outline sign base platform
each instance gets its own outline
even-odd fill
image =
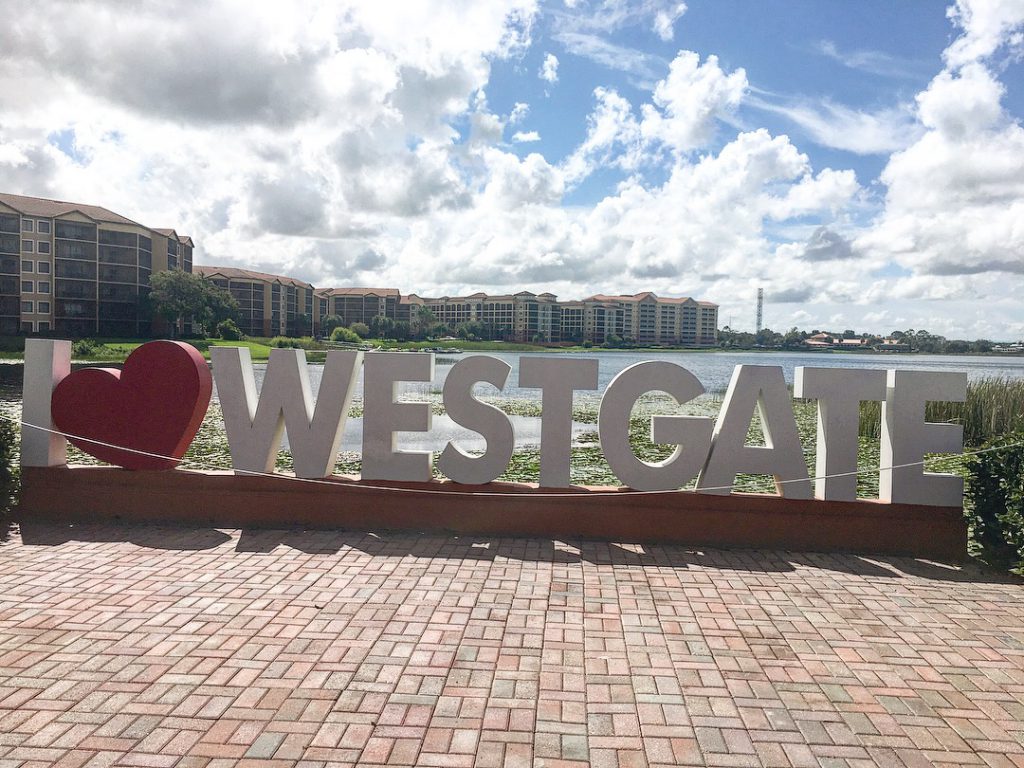
[[[448,482],[411,483],[362,481],[342,476],[308,482],[285,476],[237,476],[230,472],[162,471],[130,471],[109,467],[55,467],[22,467],[22,497],[16,513],[20,521],[99,522],[239,528],[292,528],[430,532],[456,535],[534,537],[562,540],[592,539],[628,543],[670,543],[696,547],[748,548],[897,555],[956,561],[967,558],[967,529],[961,508],[882,503],[870,500],[843,502],[787,499],[772,495],[735,493],[725,496],[676,491],[638,493],[616,488],[541,489],[533,485],[497,483],[472,487]]]

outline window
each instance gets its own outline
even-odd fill
[[[34,282],[30,280],[23,280],[21,288],[22,293],[34,293]]]
[[[95,261],[97,257],[97,247],[95,243],[64,241],[58,241],[56,245],[56,257],[64,259],[73,259]]]
[[[136,248],[137,244],[137,235],[134,233],[121,232],[103,229],[99,230],[99,242],[105,244],[124,247]]]
[[[29,321],[26,321],[21,323],[21,329],[22,333],[28,334],[33,332],[33,323]]]
[[[22,301],[21,308],[23,313],[29,313],[29,314],[34,312],[34,303],[31,301]]]
[[[22,272],[30,273],[34,272],[34,262],[30,260],[22,260],[21,265]]]
[[[42,333],[50,331],[50,323],[47,321],[43,321],[38,323],[38,331]]]
[[[37,222],[37,232],[41,234],[49,234],[51,231],[51,226],[49,221],[41,220]]]
[[[45,241],[39,241],[36,245],[37,253],[42,254],[49,254],[51,251],[51,246],[49,242]]]
[[[22,232],[34,232],[34,225],[32,220],[28,219],[22,219]]]
[[[22,239],[22,251],[25,253],[34,253],[34,241],[30,240],[26,240]]]
[[[50,314],[50,302],[46,301],[41,301],[37,303],[37,314]]]
[[[37,281],[37,293],[46,294],[50,293],[50,281]]]
[[[96,225],[65,221],[56,221],[56,237],[65,239],[87,241],[95,242],[97,230]]]
[[[43,274],[49,274],[51,270],[51,266],[49,262],[41,261],[37,263],[37,272]]]

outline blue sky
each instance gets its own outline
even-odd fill
[[[648,79],[596,59],[580,46],[559,40],[570,23],[555,13],[541,18],[538,27],[546,46],[536,46],[521,60],[496,62],[487,93],[497,111],[510,111],[517,101],[527,101],[532,107],[523,129],[538,131],[542,141],[520,147],[519,154],[538,150],[547,157],[564,157],[585,137],[585,119],[565,120],[568,113],[584,118],[593,106],[593,88],[608,84],[638,102],[648,97],[652,82],[663,77],[678,50],[692,50],[704,57],[716,54],[724,70],[744,69],[759,101],[782,108],[793,104],[826,102],[868,112],[906,107],[942,67],[942,53],[955,35],[941,2],[786,2],[769,4],[735,0],[692,0],[675,26],[673,40],[665,41],[641,22],[600,37],[651,70]],[[816,167],[851,167],[863,183],[876,179],[888,159],[885,153],[860,154],[828,146],[792,119],[755,105],[744,105],[735,116],[739,126],[768,128],[773,134],[791,134]],[[593,203],[607,192],[605,185],[596,180],[586,183],[569,198],[570,202]],[[559,58],[559,82],[551,85],[535,77],[545,55],[550,52]],[[1008,93],[1005,106],[1019,116],[1023,94],[1019,86]],[[1021,63],[1010,65],[1004,84],[1019,84]],[[725,126],[717,136],[719,147],[730,135]]]
[[[0,189],[100,204],[153,226],[171,226],[196,238],[199,263],[244,266],[301,277],[321,286],[373,285],[430,295],[526,290],[554,292],[563,298],[645,290],[717,301],[736,327],[752,328],[757,287],[766,289],[768,326],[878,331],[915,328],[955,337],[1024,338],[1021,286],[1024,264],[1024,0],[925,2],[597,0],[445,0],[395,7],[368,1],[299,0],[289,4],[219,0],[175,8],[150,0],[127,7],[115,0],[56,0],[44,7],[32,0],[12,0],[10,21],[0,34]]]

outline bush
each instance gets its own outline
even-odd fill
[[[965,486],[974,538],[990,559],[1001,564],[1019,567],[1024,556],[1024,444],[1024,429],[986,443],[983,449],[987,451],[967,458],[969,474]]]
[[[270,339],[269,346],[277,348],[289,348],[311,350],[320,348],[317,343],[312,337],[305,337],[297,338],[291,337],[277,336]]]
[[[0,514],[9,510],[15,499],[19,484],[19,470],[17,462],[17,455],[18,431],[12,423],[6,420],[0,420]]]
[[[349,327],[354,333],[362,339],[365,339],[369,337],[371,332],[369,327],[365,324],[360,322],[354,322]]]
[[[236,341],[244,339],[244,335],[235,322],[229,318],[217,324],[217,335],[224,340]]]
[[[102,357],[107,356],[116,357],[115,353],[108,347],[92,339],[84,338],[74,342],[72,346],[72,356],[77,358],[88,357]]]
[[[362,340],[355,332],[348,328],[342,327],[337,327],[332,332],[330,337],[333,342],[341,342],[358,343]]]

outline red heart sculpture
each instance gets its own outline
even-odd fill
[[[52,393],[51,410],[54,425],[77,447],[100,460],[132,470],[161,470],[175,468],[190,445],[206,413],[212,391],[212,377],[205,360],[193,346],[176,341],[153,341],[142,345],[129,355],[122,370],[103,368],[85,368],[74,372],[59,382]],[[112,445],[144,452],[135,454]]]

